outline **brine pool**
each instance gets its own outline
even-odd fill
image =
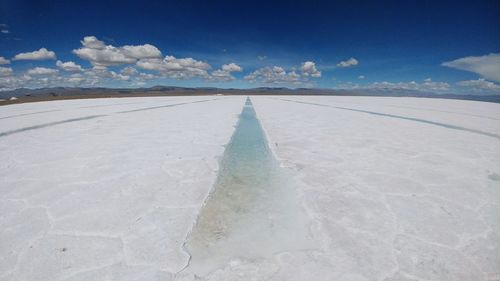
[[[247,98],[234,133],[224,153],[216,182],[202,209],[184,247],[192,257],[186,270],[197,275],[204,275],[224,266],[234,259],[267,259],[280,252],[306,249],[312,246],[308,228],[308,219],[301,207],[293,183],[287,176],[287,171],[279,166],[269,147],[264,133],[256,116],[251,100]]]

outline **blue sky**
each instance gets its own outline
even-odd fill
[[[264,86],[279,87],[360,88],[398,88],[450,93],[500,94],[500,1],[386,1],[377,3],[358,1],[210,1],[44,1],[1,0],[0,5],[0,89],[11,89],[21,87],[84,86],[134,87],[155,85],[206,86],[245,88]]]

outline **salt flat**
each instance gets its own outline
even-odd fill
[[[109,99],[62,101],[15,105],[1,108],[1,130],[4,134],[0,139],[0,205],[0,274],[3,280],[168,280],[187,264],[189,257],[182,249],[182,245],[215,178],[219,158],[230,138],[244,99],[240,97],[215,100],[211,97],[154,98]],[[57,122],[97,115],[96,118],[65,123]],[[15,131],[39,125],[46,127]],[[17,114],[27,114],[22,116],[6,118]]]
[[[500,274],[500,105],[480,102],[408,98],[277,96],[254,96],[251,100],[272,152],[289,180],[289,187],[306,217],[311,243],[305,248],[280,251],[271,256],[249,258],[243,253],[211,273],[198,277],[206,280],[499,280]],[[43,102],[0,107],[0,280],[192,280],[196,278],[189,267],[190,255],[184,247],[216,179],[225,144],[229,143],[246,97],[151,97]],[[274,198],[262,201],[270,205]]]
[[[253,99],[257,114],[280,161],[295,172],[296,180],[302,184],[301,192],[304,206],[313,220],[313,228],[321,245],[321,250],[302,253],[288,253],[278,258],[281,270],[273,277],[277,280],[308,279],[314,271],[316,280],[498,280],[500,276],[500,140],[495,136],[500,134],[500,105],[479,102],[406,98],[329,97],[261,97]],[[375,115],[367,111],[388,115]],[[396,116],[414,119],[403,119]]]

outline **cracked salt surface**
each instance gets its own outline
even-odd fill
[[[182,243],[191,228],[200,207],[216,177],[218,158],[224,153],[223,145],[229,142],[244,98],[238,97],[204,103],[205,97],[135,98],[58,101],[6,106],[0,108],[0,116],[26,115],[0,120],[1,132],[16,131],[0,138],[0,236],[0,280],[24,281],[153,280],[172,280],[174,274],[185,266],[189,257],[182,248]],[[104,115],[98,118],[80,119],[92,115]],[[116,114],[126,110],[132,111],[127,114]]]
[[[331,107],[337,109],[346,110],[370,114],[380,116],[393,118],[397,118],[410,121],[419,122],[432,125],[439,126],[450,129],[460,130],[469,132],[483,135],[496,138],[500,140],[500,135],[492,133],[463,127],[454,125],[448,124],[417,118],[408,117],[396,115],[370,111],[350,108],[322,104],[291,100],[287,99],[280,99],[284,101],[300,103],[318,106]]]
[[[0,137],[0,281],[125,281],[258,280],[373,281],[458,280],[462,281],[500,280],[500,140],[477,131],[500,135],[500,104],[451,100],[415,98],[291,96],[285,98],[303,103],[281,101],[282,96],[272,97],[252,96],[252,103],[274,156],[280,164],[293,185],[274,185],[268,199],[264,193],[220,196],[226,201],[242,203],[243,208],[229,216],[215,216],[229,222],[220,237],[238,237],[244,240],[236,249],[249,248],[255,258],[242,256],[227,247],[213,250],[215,257],[224,257],[207,264],[221,267],[206,275],[197,277],[190,273],[187,239],[210,202],[206,199],[215,183],[225,154],[224,144],[229,144],[245,97],[222,97],[206,103],[207,97],[152,97],[41,102],[0,107],[0,132],[17,132]],[[266,218],[259,215],[266,208],[255,208],[252,198],[272,203],[270,209],[302,214],[290,206],[302,206],[314,240],[313,248],[297,249],[283,242],[269,246],[271,240],[260,232],[251,237],[241,235],[242,225],[250,225],[249,230],[267,229]],[[204,248],[193,252],[193,267],[202,259]],[[273,180],[277,165],[265,165],[271,169],[264,171]],[[296,191],[296,198],[281,193],[285,186]],[[280,229],[298,227],[295,221]],[[223,240],[207,240],[218,246]],[[104,115],[98,118],[77,119],[95,115]],[[266,150],[264,160],[272,158]]]
[[[237,259],[247,259],[272,258],[273,254],[285,251],[311,249],[313,244],[308,232],[308,220],[301,208],[291,181],[286,178],[285,172],[276,161],[273,156],[249,98],[247,98],[237,126],[230,142],[227,146],[220,166],[217,181],[202,210],[185,247],[191,255],[191,261],[186,271],[203,276]]]

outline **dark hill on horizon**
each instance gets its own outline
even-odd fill
[[[157,96],[205,95],[313,95],[336,96],[365,96],[388,97],[413,97],[430,98],[453,99],[469,100],[500,103],[500,95],[481,95],[439,94],[415,90],[386,88],[368,89],[336,89],[302,88],[293,89],[282,87],[264,87],[245,89],[227,89],[208,87],[191,88],[187,87],[163,86],[155,86],[147,88],[108,88],[98,87],[94,88],[62,87],[32,89],[22,88],[9,91],[0,91],[0,99],[4,100],[0,104],[6,104],[35,101],[55,100],[62,99],[97,98],[122,97]],[[14,100],[8,100],[13,97],[18,98]]]

